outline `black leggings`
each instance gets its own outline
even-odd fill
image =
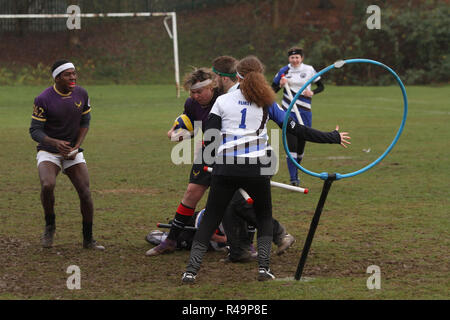
[[[239,188],[243,188],[250,196],[254,201],[253,205],[257,221],[257,226],[258,232],[257,236],[258,240],[258,260],[260,267],[269,268],[270,252],[273,232],[272,209],[270,178],[265,176],[251,177],[217,176],[213,174],[209,194],[206,206],[206,212],[195,235],[193,245],[191,249],[191,255],[189,264],[187,270],[196,273],[200,267],[203,255],[206,251],[210,239],[222,220],[226,210],[234,194]]]

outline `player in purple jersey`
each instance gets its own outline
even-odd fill
[[[41,192],[40,196],[45,215],[46,226],[41,240],[43,248],[52,248],[54,235],[56,228],[54,206],[55,201],[54,190],[57,176],[61,170],[68,176],[78,193],[80,201],[80,207],[82,216],[83,248],[103,250],[106,249],[97,243],[92,237],[92,229],[94,208],[89,187],[89,175],[81,147],[89,128],[91,106],[88,95],[86,90],[76,85],[77,77],[74,64],[66,60],[61,60],[54,63],[52,70],[52,75],[54,79],[54,85],[43,91],[34,101],[34,108],[31,121],[30,132],[32,139],[38,142],[37,151],[37,164],[41,187]]]
[[[184,113],[189,116],[192,122],[197,121],[202,121],[202,128],[204,132],[204,127],[208,115],[219,94],[224,93],[231,89],[237,82],[235,71],[235,67],[237,60],[232,57],[226,56],[217,57],[213,62],[213,68],[214,72],[204,68],[198,69],[189,74],[185,77],[184,88],[190,92],[190,97],[186,100],[184,108]],[[203,170],[204,164],[198,164],[194,163],[191,170],[189,184],[181,202],[178,207],[168,237],[161,244],[147,251],[145,255],[152,256],[174,252],[176,248],[176,240],[185,226],[194,214],[196,206],[210,185],[211,175]],[[168,133],[169,138],[171,138],[173,127]]]

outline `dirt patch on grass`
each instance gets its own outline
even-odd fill
[[[144,188],[136,189],[137,188],[130,189],[126,189],[122,188],[120,189],[110,189],[98,190],[94,190],[91,192],[102,194],[148,194],[153,195],[161,193],[161,191],[157,189],[148,188]]]

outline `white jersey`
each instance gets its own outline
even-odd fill
[[[239,82],[236,82],[233,86],[228,89],[227,93],[229,93],[238,89],[239,87]]]
[[[220,117],[222,126],[221,128],[222,138],[222,143],[218,150],[218,156],[256,158],[266,155],[268,139],[266,125],[269,118],[268,113],[254,103],[247,101],[240,90],[235,90],[231,92],[218,97],[210,112]]]
[[[288,81],[291,92],[293,98],[297,93],[311,78],[317,74],[316,70],[312,66],[302,63],[297,67],[293,67],[289,64],[280,69],[274,79],[274,83],[279,86],[281,78],[284,74],[284,76]],[[311,98],[301,95],[300,95],[296,102],[297,106],[302,108],[311,109]],[[291,100],[285,88],[284,87],[283,93],[283,97],[282,106],[285,111],[288,108],[291,102]],[[304,89],[311,90],[311,84]],[[320,80],[320,76],[313,81],[316,82]],[[294,116],[295,120],[297,118]]]
[[[289,63],[289,69],[285,77],[288,81],[290,88],[297,93],[303,86],[306,82],[310,80],[314,76],[315,76],[317,72],[315,70],[312,66],[302,63],[297,67],[292,67]],[[320,80],[320,76],[313,81],[316,82]],[[311,84],[305,89],[311,90]]]

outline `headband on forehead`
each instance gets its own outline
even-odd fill
[[[303,56],[303,51],[301,50],[291,50],[289,51],[288,52],[288,57],[292,55],[298,55],[296,54]]]
[[[227,73],[221,72],[216,69],[213,66],[212,68],[213,72],[221,76],[233,78],[236,76],[236,73]]]
[[[70,62],[63,64],[55,69],[52,73],[53,80],[54,79],[55,79],[57,75],[58,75],[62,72],[68,69],[72,69],[71,68],[75,69],[75,66]]]
[[[201,88],[206,86],[212,83],[212,80],[210,79],[205,80],[200,82],[198,82],[194,84],[190,87],[190,90],[193,90]]]
[[[237,70],[236,72],[237,76],[241,79],[245,79],[244,78]]]

